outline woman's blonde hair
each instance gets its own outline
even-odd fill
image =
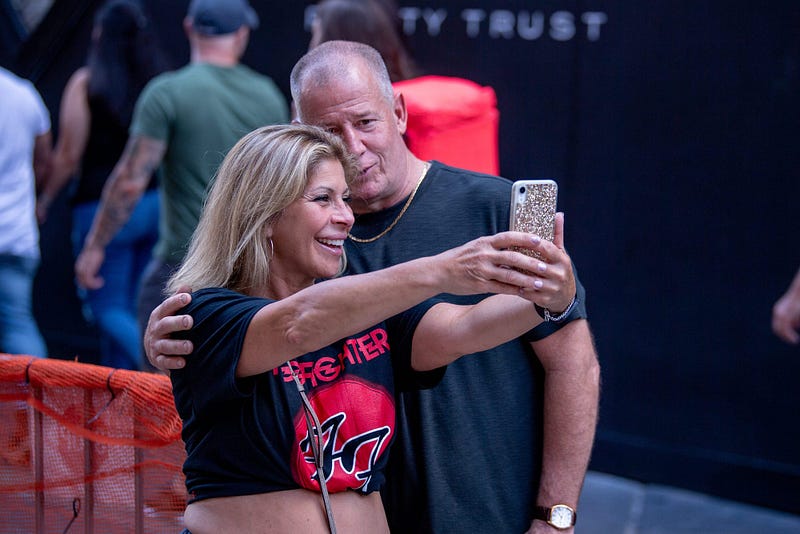
[[[268,278],[272,250],[266,232],[286,207],[301,196],[316,168],[324,161],[337,160],[342,164],[348,185],[358,172],[358,167],[339,138],[315,126],[293,124],[262,127],[244,136],[229,152],[222,163],[208,195],[198,226],[193,235],[188,252],[180,268],[169,280],[166,290],[169,295],[185,285],[194,291],[209,287],[224,287],[244,293],[264,286]]]

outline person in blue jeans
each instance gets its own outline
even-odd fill
[[[110,367],[136,370],[141,368],[141,336],[136,315],[136,301],[140,278],[149,260],[158,235],[159,209],[158,191],[152,190],[146,193],[137,205],[129,221],[107,247],[107,256],[100,273],[104,280],[104,285],[96,290],[77,289],[84,305],[83,314],[91,323],[96,324],[100,332],[101,364]],[[94,201],[75,205],[72,214],[72,245],[75,252],[80,250],[91,227],[99,202]]]
[[[33,281],[38,268],[39,262],[38,258],[10,254],[0,254],[0,353],[21,354],[43,357],[47,356],[47,349],[32,312],[32,299]]]
[[[34,318],[32,306],[32,291],[34,278],[40,262],[39,235],[35,214],[35,184],[46,178],[51,149],[50,115],[39,94],[31,82],[23,79],[0,67],[0,171],[0,352],[47,357],[47,347]]]
[[[75,176],[70,198],[72,208],[72,243],[76,256],[82,247],[99,206],[103,188],[126,144],[134,105],[145,84],[154,76],[165,70],[165,64],[157,47],[154,31],[139,4],[130,0],[110,0],[96,13],[87,64],[72,75],[64,91],[61,104],[59,136],[53,158],[51,174],[39,197],[37,211],[40,222],[45,220],[49,206],[60,190]],[[101,364],[112,368],[143,369],[141,336],[136,316],[136,299],[141,277],[158,236],[159,202],[156,179],[151,179],[148,189],[136,206],[127,224],[108,246],[106,260],[100,272],[103,282],[101,287],[89,290],[78,288],[86,319],[97,326],[100,334]]]

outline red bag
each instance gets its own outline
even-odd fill
[[[498,136],[499,113],[497,109],[495,91],[489,86],[484,87],[463,78],[436,76],[424,76],[394,83],[395,90],[403,95],[408,112],[408,124],[406,134],[407,145],[416,156],[425,160],[436,160],[457,167],[494,175],[499,174]]]

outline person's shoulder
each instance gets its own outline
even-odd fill
[[[27,79],[18,76],[12,72],[3,70],[0,80],[0,94],[8,106],[3,111],[17,118],[20,122],[20,126],[25,126],[32,135],[37,136],[44,134],[50,130],[50,113],[41,95],[36,88],[34,83]]]
[[[425,115],[446,112],[460,118],[464,116],[465,110],[495,108],[497,103],[494,89],[488,86],[483,86],[469,79],[458,77],[434,75],[425,75],[393,83],[394,87],[406,97],[407,104],[412,108],[415,114]]]
[[[196,320],[200,320],[221,314],[226,317],[240,316],[242,314],[249,315],[273,301],[264,298],[249,296],[223,287],[214,287],[202,289],[192,292],[192,301],[179,312],[194,315]]]
[[[85,100],[88,94],[88,88],[90,77],[90,70],[88,66],[83,66],[72,73],[65,87],[63,98],[73,97],[78,96]]]
[[[458,189],[465,190],[476,188],[482,191],[506,194],[510,194],[512,181],[506,178],[502,177],[450,166],[434,160],[431,169],[438,182],[454,186],[458,185]]]
[[[256,81],[262,84],[262,86],[268,87],[271,89],[277,89],[277,85],[271,77],[248,66],[239,62],[235,68],[242,76],[251,80]]]
[[[15,73],[0,67],[0,86],[18,88],[26,86],[31,83],[27,80],[18,76]]]
[[[170,85],[180,81],[183,79],[192,75],[192,64],[188,64],[180,68],[163,72],[155,76],[147,83],[146,88],[151,90],[154,88],[165,87],[169,87]]]
[[[88,83],[90,76],[90,69],[88,66],[84,66],[77,69],[71,76],[67,84],[73,84],[77,86],[85,87]]]
[[[262,72],[258,71],[246,64],[239,62],[232,68],[236,71],[241,73],[245,75],[251,76],[256,78],[265,79],[272,81],[270,77]]]
[[[192,299],[191,304],[225,303],[229,303],[251,301],[258,301],[263,302],[267,299],[249,296],[227,288],[221,287],[209,287],[192,292]]]
[[[188,65],[176,70],[163,72],[155,76],[146,84],[139,97],[140,102],[147,102],[155,99],[159,101],[175,99],[180,96],[184,78],[190,75],[187,69]]]
[[[8,70],[2,69],[2,76],[0,76],[0,85],[3,89],[3,93],[15,93],[19,95],[26,95],[37,99],[41,98],[38,91],[35,86],[30,80],[23,78]]]

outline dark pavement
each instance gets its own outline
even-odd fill
[[[654,484],[647,484],[602,473],[590,471],[587,476],[578,511],[577,534],[800,534],[800,516],[715,497],[678,488]]]

